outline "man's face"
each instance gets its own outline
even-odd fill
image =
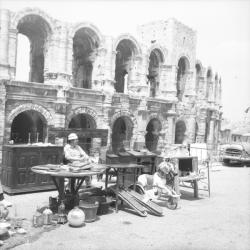
[[[78,143],[78,139],[74,139],[76,140],[72,140],[71,143],[72,146],[76,146]]]

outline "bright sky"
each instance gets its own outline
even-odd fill
[[[60,0],[28,1],[0,0],[0,7],[9,9],[13,11],[17,11],[27,7],[39,7],[53,17],[62,21],[72,22],[83,21],[93,22],[104,35],[108,35],[117,36],[122,33],[127,33],[135,34],[137,25],[157,20],[164,20],[173,17],[197,31],[197,59],[200,59],[204,66],[212,66],[213,72],[218,72],[222,79],[222,85],[223,89],[222,100],[224,117],[234,120],[238,120],[243,118],[245,109],[250,105],[250,0],[218,1],[212,0],[190,1],[192,0],[180,1],[161,1],[157,0],[139,1],[128,1],[122,0],[110,1],[106,0],[98,1],[94,0],[90,1],[70,0],[72,1]]]

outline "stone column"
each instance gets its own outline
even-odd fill
[[[214,145],[214,137],[215,129],[214,131],[215,124],[215,120],[216,118],[214,113],[213,113],[210,120],[209,131],[208,139],[207,143],[212,146]]]
[[[4,143],[5,129],[5,108],[6,94],[6,90],[5,85],[3,80],[1,80],[0,83],[0,164],[2,161],[2,147]]]
[[[165,141],[164,139],[165,144],[174,144],[175,142],[175,127],[176,115],[177,115],[174,109],[172,109],[168,111],[167,116],[167,125],[165,129]]]
[[[195,80],[194,73],[191,71],[190,71],[186,73],[186,80],[184,93],[183,97],[185,98],[185,96],[191,97],[189,96],[195,96]]]
[[[103,90],[104,82],[105,84],[104,77],[104,73],[105,57],[107,50],[103,47],[96,49],[96,55],[94,58],[93,64],[92,81],[92,89],[99,90]]]
[[[206,98],[206,82],[204,77],[199,77],[199,85],[198,92],[197,96],[198,100],[205,100]]]
[[[111,37],[107,36],[106,38],[105,36],[105,46],[103,49],[103,57],[102,74],[103,74],[100,78],[102,81],[102,90],[106,93],[113,94],[115,91],[114,85],[115,79],[114,81],[115,75],[115,65],[116,55],[116,51],[113,50],[113,40]]]
[[[167,79],[168,69],[167,65],[161,65],[160,67],[159,74],[160,72],[159,81],[159,90],[157,98],[158,97],[162,99],[166,99],[167,93]]]
[[[165,78],[167,82],[167,88],[165,92],[164,93],[164,97],[169,100],[176,101],[177,101],[177,96],[176,98],[177,92],[176,86],[177,82],[177,69],[176,65],[166,65],[165,71],[166,75]]]
[[[9,71],[10,77],[11,79],[15,79],[16,71],[16,67],[17,49],[17,37],[18,31],[15,29],[10,29],[9,32],[9,59],[10,73]]]
[[[9,79],[9,60],[8,56],[9,52],[9,35],[10,17],[10,13],[8,10],[0,9],[0,27],[1,25],[0,32],[0,77],[2,78]]]
[[[198,123],[198,129],[196,141],[198,143],[204,143],[205,138],[206,124],[206,118],[207,110],[205,109],[201,109],[200,111]]]

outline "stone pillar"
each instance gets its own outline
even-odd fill
[[[158,97],[162,99],[166,99],[167,95],[167,79],[168,69],[167,65],[161,65],[160,68],[159,85],[159,90],[157,98]]]
[[[198,130],[196,140],[197,143],[204,143],[205,138],[206,126],[206,116],[207,112],[206,109],[201,109],[200,112],[199,116],[199,120],[197,121],[198,125]]]
[[[165,78],[167,82],[167,88],[165,92],[164,91],[164,96],[167,100],[176,101],[177,101],[177,96],[176,98],[177,92],[176,86],[177,82],[177,69],[176,65],[167,65],[165,69],[166,76],[165,77],[167,78]]]
[[[17,49],[17,37],[18,31],[15,29],[10,29],[9,32],[9,59],[10,73],[9,71],[10,77],[11,79],[15,79],[16,71],[16,67]]]
[[[176,114],[174,110],[172,109],[173,110],[169,110],[167,114],[167,122],[165,128],[165,138],[164,143],[167,144],[174,144],[175,142],[175,126]]]
[[[206,82],[204,77],[199,77],[199,85],[198,92],[197,96],[198,100],[205,100],[206,98]]]
[[[8,59],[9,53],[9,34],[10,18],[10,14],[9,10],[0,9],[0,77],[5,79],[9,79],[10,75],[9,74],[9,57]]]
[[[102,90],[106,93],[113,94],[115,91],[114,85],[115,79],[114,81],[115,75],[115,65],[116,55],[116,51],[113,51],[113,40],[112,38],[107,36],[106,38],[105,36],[105,48],[102,49],[102,53],[103,58],[102,61],[103,65],[100,66],[102,66],[102,70],[100,78],[102,81]]]
[[[4,139],[5,123],[5,108],[6,94],[6,90],[5,86],[4,81],[0,81],[0,164],[2,161],[2,147],[4,143]]]
[[[69,74],[68,69],[68,48],[67,33],[67,29],[65,25],[62,25],[60,29],[55,30],[54,33],[51,38],[48,45],[48,50],[47,55],[45,59],[45,66],[46,64],[45,73],[45,83],[47,83],[55,85],[59,85],[69,87],[73,86],[71,84],[72,73]]]
[[[66,71],[67,75],[71,76],[70,77],[70,81],[72,86],[72,71],[73,55],[73,38],[72,38],[68,36],[67,38],[66,49],[65,47],[66,53]]]
[[[105,57],[107,50],[103,47],[96,49],[96,53],[95,57],[93,57],[93,63],[92,82],[92,89],[97,90],[103,90],[103,87],[105,83],[104,78],[104,73]]]
[[[183,98],[185,98],[185,96],[188,96],[189,99],[190,96],[194,96],[196,95],[195,90],[195,77],[193,72],[191,71],[190,71],[186,73],[186,80],[184,93]]]
[[[208,139],[207,143],[212,146],[214,143],[214,137],[215,129],[214,131],[215,124],[215,120],[216,118],[214,113],[213,113],[210,120],[209,130]]]

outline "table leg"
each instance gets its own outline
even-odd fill
[[[137,168],[134,168],[134,178],[133,189],[135,192],[136,188],[136,178],[137,172]]]
[[[116,214],[118,211],[118,198],[119,200],[118,196],[119,188],[118,182],[119,176],[119,169],[117,169],[117,173],[116,184],[116,190],[115,194],[116,198],[114,199],[116,199],[115,206]]]
[[[83,177],[78,179],[79,181],[76,186],[75,189],[75,194],[77,194],[83,182],[86,178],[87,177]]]
[[[59,202],[65,199],[64,186],[64,177],[59,177],[58,180],[58,184],[59,190],[58,188],[59,196]]]
[[[108,177],[110,168],[107,168],[105,172],[105,189],[107,192],[108,182]]]
[[[196,180],[193,181],[194,187],[194,196],[195,198],[199,198],[198,195],[198,181]]]
[[[77,179],[73,178],[70,178],[70,191],[72,194],[75,193],[75,180]]]

